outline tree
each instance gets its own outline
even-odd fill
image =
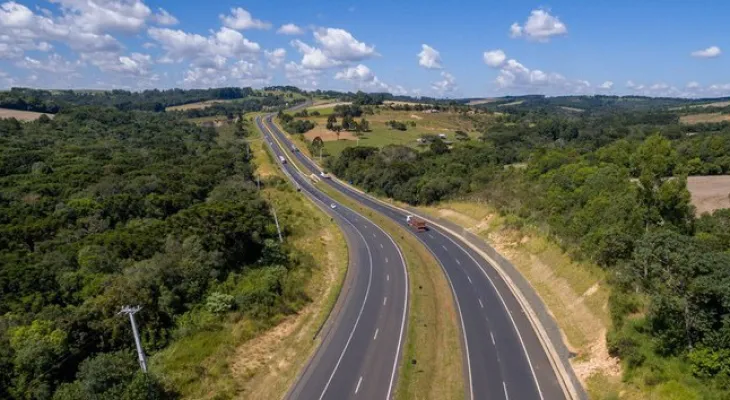
[[[328,116],[327,121],[326,128],[329,130],[334,130],[334,128],[337,122],[337,119],[335,115],[333,114],[332,114]]]
[[[455,133],[455,138],[458,140],[463,141],[467,141],[470,139],[468,134],[466,132],[459,130],[458,129]]]
[[[335,131],[337,139],[338,141],[340,138],[340,133],[342,129],[343,128],[339,125],[335,125],[333,128],[334,132]]]
[[[324,147],[324,144],[322,139],[320,138],[322,137],[316,136],[312,141],[312,146],[313,148],[318,150]]]
[[[448,147],[440,138],[436,138],[430,145],[430,150],[434,153],[439,155],[448,152]]]
[[[363,117],[358,125],[359,129],[363,132],[367,132],[370,130],[369,126],[369,122],[364,118]]]

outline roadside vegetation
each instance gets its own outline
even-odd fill
[[[729,363],[730,345],[722,339],[730,332],[727,303],[730,298],[730,244],[725,231],[730,220],[728,209],[697,217],[687,187],[687,175],[730,174],[730,127],[727,123],[686,125],[679,123],[679,111],[659,110],[655,107],[624,109],[625,104],[594,104],[580,113],[562,108],[580,106],[559,97],[553,104],[545,100],[506,103],[492,123],[481,127],[481,138],[447,148],[432,145],[425,152],[402,146],[352,147],[325,161],[326,167],[341,178],[376,194],[415,205],[428,205],[451,199],[486,203],[497,212],[500,227],[535,233],[524,245],[530,264],[543,262],[538,257],[552,258],[556,264],[549,273],[564,277],[579,301],[584,302],[596,325],[608,328],[605,345],[609,354],[620,358],[623,369],[622,382],[592,384],[604,388],[599,397],[618,396],[620,392],[634,393],[637,398],[647,395],[674,398],[722,398],[730,388],[730,374],[721,367]],[[579,320],[564,326],[570,344],[590,355],[596,330],[590,336],[575,327]],[[544,275],[522,269],[545,298],[551,296],[549,288],[540,289]],[[561,300],[546,300],[562,323],[574,316],[561,316]],[[547,246],[556,248],[548,257]]]

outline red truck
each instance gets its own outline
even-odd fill
[[[416,231],[421,232],[426,231],[429,229],[428,228],[425,221],[424,220],[419,218],[412,215],[408,215],[406,218],[407,223],[410,227],[415,228]]]

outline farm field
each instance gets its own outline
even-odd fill
[[[393,144],[402,145],[418,148],[427,148],[419,145],[416,140],[423,135],[432,135],[445,134],[448,141],[455,141],[455,130],[462,130],[474,138],[478,135],[474,130],[474,118],[491,118],[487,116],[469,116],[445,112],[428,114],[416,111],[397,111],[386,108],[378,108],[374,115],[364,115],[365,119],[369,122],[371,131],[364,133],[359,140],[359,145],[366,146],[382,147]],[[320,116],[303,117],[299,119],[308,119],[316,123],[316,127],[303,135],[310,141],[316,137],[320,137],[325,143],[325,151],[332,156],[339,155],[346,147],[358,146],[358,139],[353,132],[341,131],[338,139],[335,132],[326,129],[326,118],[333,113],[333,105],[329,104],[324,108],[316,108]],[[385,123],[390,120],[394,120],[406,123],[409,127],[405,132],[389,128]],[[410,126],[411,122],[415,123],[416,127]]]
[[[688,177],[687,189],[690,191],[692,204],[697,208],[696,212],[698,215],[706,212],[711,212],[717,209],[726,208],[730,208],[730,176],[725,175],[719,176],[692,176]]]
[[[165,111],[183,111],[195,109],[203,109],[213,105],[217,103],[224,103],[233,101],[235,100],[207,100],[209,101],[198,102],[175,106],[166,107]]]
[[[35,112],[7,109],[0,108],[0,119],[5,118],[15,118],[21,121],[32,121],[38,119],[44,113],[39,113]],[[54,115],[52,114],[44,114],[53,119]]]
[[[712,113],[702,113],[698,114],[685,115],[680,117],[680,123],[686,124],[709,123],[716,123],[726,121],[730,121],[730,114]]]

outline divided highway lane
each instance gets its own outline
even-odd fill
[[[402,354],[408,307],[408,283],[404,259],[392,238],[366,218],[331,199],[320,191],[290,163],[280,163],[279,156],[287,158],[286,153],[268,136],[267,142],[285,173],[304,193],[328,212],[342,229],[348,242],[350,257],[348,273],[340,297],[322,334],[322,342],[287,395],[287,399],[390,399],[395,389],[398,365]],[[255,121],[264,135],[268,134],[259,117]]]
[[[543,347],[519,303],[500,276],[488,262],[457,238],[435,227],[430,227],[429,231],[416,234],[417,238],[432,252],[442,266],[452,287],[461,319],[466,372],[466,391],[472,399],[559,399],[566,397]],[[362,204],[379,212],[408,229],[404,212],[377,201],[336,181],[328,181],[332,187]],[[267,125],[279,141],[289,147],[293,144],[271,121],[271,115],[265,119]],[[311,171],[317,173],[319,169],[316,163],[297,151],[294,155]]]

